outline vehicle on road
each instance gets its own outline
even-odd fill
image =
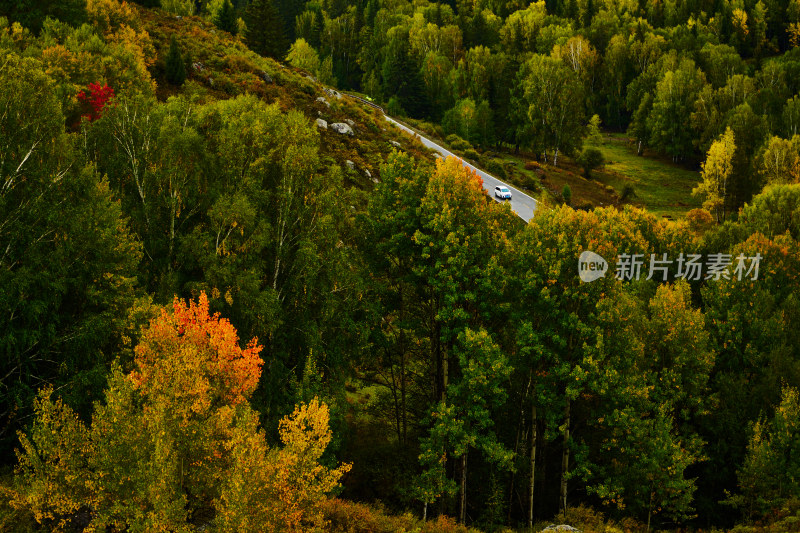
[[[512,195],[511,191],[505,186],[495,186],[494,193],[497,198],[504,199],[511,199]]]

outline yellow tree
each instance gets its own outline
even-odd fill
[[[692,191],[693,195],[705,197],[703,207],[715,213],[717,222],[724,220],[725,216],[725,205],[729,198],[728,181],[733,171],[733,158],[736,147],[733,131],[729,127],[710,147],[705,161],[702,166],[702,183]]]
[[[318,463],[332,438],[329,426],[329,408],[315,398],[308,404],[298,405],[292,415],[284,418],[280,424],[280,438],[285,447],[268,451],[263,432],[257,430],[258,421],[254,413],[245,420],[245,425],[235,430],[227,446],[233,460],[230,472],[223,485],[219,499],[215,503],[217,511],[217,526],[223,532],[260,531],[302,532],[325,527],[325,522],[321,506],[326,494],[338,487],[340,478],[352,467],[348,463],[332,470]]]
[[[88,514],[90,530],[186,531],[215,514],[222,530],[308,531],[307,524],[322,525],[322,517],[318,505],[350,466],[331,470],[318,463],[331,438],[327,407],[315,400],[281,422],[281,437],[285,447],[270,450],[249,399],[258,383],[261,371],[260,347],[254,338],[242,349],[234,327],[225,319],[209,313],[207,299],[203,293],[198,303],[175,300],[170,313],[165,310],[145,330],[135,352],[134,371],[125,375],[118,366],[112,370],[104,402],[96,404],[91,426],[87,428],[67,405],[51,398],[52,390],[43,390],[36,404],[36,416],[30,434],[22,434],[13,506],[31,511],[41,524],[54,531],[71,527],[69,517],[82,510]]]
[[[800,181],[800,135],[796,135],[790,140],[774,136],[770,137],[761,154],[759,172],[765,179],[767,184],[782,184]]]

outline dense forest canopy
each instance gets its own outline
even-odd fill
[[[592,532],[601,511],[621,528],[636,529],[793,527],[800,501],[800,245],[800,2],[796,0],[584,0],[443,2],[392,0],[140,0],[0,1],[0,519],[0,529],[147,531],[346,531],[357,522],[367,531],[458,531],[532,527],[545,520],[571,521]],[[488,153],[522,154],[535,169],[578,164],[588,181],[604,160],[589,143],[606,131],[627,132],[632,151],[697,170],[694,194],[704,206],[673,221],[625,203],[594,209],[572,209],[569,186],[558,196],[541,191],[536,216],[525,225],[507,205],[488,198],[480,177],[455,158],[439,159],[382,119],[382,113],[330,89],[361,93],[478,161]],[[611,263],[607,274],[588,284],[579,277],[579,256],[589,250]],[[663,276],[614,276],[621,257],[642,257],[644,273],[659,264]],[[687,257],[715,258],[718,269],[686,276]],[[351,136],[326,127],[334,120],[351,128]]]

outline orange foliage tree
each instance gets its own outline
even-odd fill
[[[197,303],[186,303],[176,298],[170,311],[163,310],[144,332],[135,352],[134,370],[126,375],[117,365],[112,369],[104,402],[96,404],[90,427],[81,422],[70,407],[52,398],[52,389],[42,390],[36,403],[36,419],[29,434],[20,434],[21,447],[12,504],[17,508],[30,510],[38,521],[53,530],[69,529],[73,516],[88,515],[91,530],[186,531],[215,517],[221,531],[303,531],[324,526],[319,506],[350,466],[328,469],[318,463],[331,438],[327,406],[315,400],[280,422],[282,448],[271,449],[248,400],[258,384],[262,363],[256,338],[241,348],[235,328],[225,319],[209,313],[208,299],[202,294]]]

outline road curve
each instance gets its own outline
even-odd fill
[[[429,139],[420,135],[415,131],[387,115],[381,107],[358,96],[342,93],[350,97],[377,109],[382,112],[385,119],[405,131],[418,138],[423,145],[434,150],[444,157],[452,156],[461,159],[463,165],[477,173],[483,180],[483,186],[495,201],[502,202],[494,196],[494,186],[506,186],[512,192],[511,209],[527,223],[533,216],[537,208],[537,200],[469,163],[440,145]]]

